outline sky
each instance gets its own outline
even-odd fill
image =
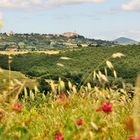
[[[0,21],[3,21],[4,25],[0,32],[8,32],[13,31],[17,33],[43,33],[50,34],[48,33],[61,34],[64,32],[76,32],[89,38],[112,40],[122,36],[131,38],[140,41],[140,0],[0,0]]]

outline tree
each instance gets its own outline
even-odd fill
[[[18,49],[25,49],[25,43],[24,42],[20,42],[16,45],[18,45]]]
[[[82,45],[81,44],[77,44],[78,47],[81,48],[82,48]]]

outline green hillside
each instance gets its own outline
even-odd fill
[[[16,34],[8,35],[5,33],[0,33],[0,50],[37,50],[61,49],[68,48],[72,48],[92,46],[110,46],[114,45],[114,42],[103,40],[92,39],[86,38],[83,36],[79,35],[67,37],[67,36],[59,34],[58,35],[54,34],[39,34],[35,33],[29,34]]]
[[[6,89],[9,84],[9,71],[7,70],[1,70],[0,75],[0,89],[2,90]],[[22,74],[19,72],[12,71],[11,73],[10,71],[11,75],[10,80],[13,81],[16,79],[17,80],[21,81],[25,79],[26,77]]]
[[[113,53],[120,52],[126,55],[124,58],[119,59],[115,59],[111,58],[110,60],[114,65],[115,69],[118,73],[118,76],[124,78],[126,81],[135,83],[134,82],[137,76],[140,71],[140,56],[139,54],[140,50],[140,46],[125,46],[121,47],[114,47],[110,48],[106,47],[102,48],[84,48],[79,50],[69,51],[64,52],[54,55],[38,54],[34,54],[28,53],[30,54],[19,55],[13,56],[12,69],[12,70],[17,71],[19,71],[29,76],[34,77],[40,77],[45,76],[43,77],[49,78],[64,77],[76,80],[80,79],[85,73],[89,71],[90,72],[94,69],[100,64],[107,58],[111,56]],[[8,67],[7,60],[7,56],[5,55],[0,55],[0,66],[3,68],[7,69]],[[67,57],[72,59],[66,60],[62,60],[61,57]],[[99,68],[101,69],[106,65],[104,64]]]
[[[28,78],[23,74],[21,72],[11,71],[10,72],[10,78],[9,75],[9,71],[7,70],[1,69],[0,72],[0,93],[5,90],[7,90],[9,86],[14,89],[16,86],[22,84],[24,80],[25,81],[26,79],[26,83],[25,86],[33,88],[32,87],[37,84],[35,81],[36,80],[32,80]],[[10,79],[10,84],[9,81],[9,77]]]

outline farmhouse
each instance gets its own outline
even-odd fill
[[[63,33],[63,36],[68,37],[74,37],[74,36],[78,37],[79,35],[77,33],[73,32],[67,32]]]

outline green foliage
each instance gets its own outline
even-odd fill
[[[7,70],[2,70],[0,73],[0,87],[1,91],[5,89],[6,89],[9,84],[9,71]],[[12,71],[11,73],[12,77],[11,76],[10,83],[12,83],[14,81],[16,80],[14,79],[22,81],[26,79],[26,77],[22,74],[20,72],[16,72]]]
[[[119,58],[113,59],[112,57],[111,61],[114,65],[115,69],[118,73],[118,76],[121,77],[128,82],[133,83],[140,72],[140,66],[139,64],[140,60],[140,56],[139,54],[140,50],[140,46],[125,46],[121,47],[114,47],[110,48],[106,47],[98,48],[86,48],[78,50],[70,51],[66,51],[59,54],[53,55],[40,54],[36,54],[28,53],[30,54],[19,55],[13,56],[12,69],[12,70],[19,71],[29,76],[34,77],[38,77],[48,75],[53,79],[53,76],[58,76],[64,79],[67,78],[70,80],[77,82],[80,81],[76,78],[79,74],[80,75],[86,76],[107,58],[111,56],[112,54],[117,52],[121,52],[126,55],[126,56],[120,59]],[[0,66],[3,68],[8,69],[7,58],[8,57],[4,55],[0,55]],[[70,60],[62,60],[59,58],[63,56],[71,58]],[[104,70],[105,63],[103,65],[99,67],[102,70]],[[57,65],[59,63],[64,65],[64,67],[61,67]],[[84,74],[86,73],[87,75]]]
[[[135,129],[133,120],[140,119],[137,115],[139,103],[139,88],[136,87],[136,94],[133,105],[132,99],[134,92],[129,90],[129,86],[124,84],[120,78],[116,74],[115,69],[119,66],[125,64],[135,67],[138,73],[137,68],[140,68],[137,62],[139,59],[139,55],[135,58],[131,55],[123,58],[119,61],[113,59],[112,54],[115,53],[114,57],[124,55],[116,52],[121,52],[129,54],[128,48],[111,48],[109,53],[107,48],[102,49],[98,48],[92,50],[92,48],[88,48],[71,52],[66,52],[58,55],[32,54],[18,55],[13,57],[12,69],[16,69],[32,76],[40,76],[40,81],[41,89],[48,91],[47,94],[40,92],[36,86],[33,90],[24,88],[24,84],[20,84],[25,90],[19,95],[20,92],[15,93],[16,99],[13,95],[9,95],[10,100],[6,100],[7,97],[5,93],[0,94],[0,139],[21,140],[28,140],[32,139],[43,140],[55,140],[54,138],[57,133],[61,133],[65,140],[90,140],[88,139],[95,140],[120,140],[129,139],[131,135],[135,136],[135,132],[138,133],[137,129]],[[139,48],[131,48],[131,53],[139,51]],[[7,56],[2,55],[0,60],[7,59]],[[1,67],[7,67],[7,65],[1,61]],[[108,111],[107,112],[103,110],[103,103]],[[97,83],[85,83],[92,80]],[[134,105],[134,116],[132,119],[133,106]],[[82,75],[84,79],[83,83],[81,83]],[[133,60],[138,65],[133,65]],[[81,124],[76,122],[80,120]],[[95,84],[93,88],[91,84]],[[98,86],[99,83],[103,86]],[[139,126],[139,121],[136,125]],[[97,60],[97,55],[99,59]],[[96,64],[97,62],[101,63]],[[113,62],[114,66],[111,62]]]
[[[1,33],[0,36],[3,39],[0,39],[0,46],[8,44],[10,46],[14,44],[19,50],[32,50],[33,47],[36,50],[42,50],[55,49],[68,48],[72,48],[67,44],[69,44],[73,47],[78,47],[77,44],[81,44],[80,46],[82,47],[82,44],[95,44],[99,44],[103,46],[110,46],[114,45],[114,42],[99,40],[84,38],[83,36],[71,37],[66,37],[61,35],[45,34],[33,34],[35,33],[29,34],[14,34],[8,35],[5,33]]]

